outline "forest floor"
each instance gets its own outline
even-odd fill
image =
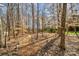
[[[65,46],[66,48],[64,52],[64,56],[79,56],[79,39],[75,36],[66,36],[65,42]],[[56,42],[50,43],[48,44],[47,49],[43,49],[46,47],[43,48],[42,52],[38,51],[40,52],[36,55],[50,56],[61,56],[62,55],[59,47],[60,42],[60,38],[55,41]],[[49,47],[50,44],[51,47]]]
[[[38,55],[36,56],[57,56],[61,55],[61,52],[59,46],[60,42],[60,38],[58,34],[54,33],[44,33],[44,37],[43,38],[41,34],[39,34],[39,36],[38,40],[34,39],[36,38],[36,34],[26,34],[22,36],[19,36],[15,39],[11,39],[11,40],[7,42],[7,48],[0,48],[0,55],[13,55],[11,56],[16,55],[26,56],[24,55],[28,56],[26,55],[30,56],[29,55],[34,56]],[[72,35],[66,35],[65,41],[65,45],[66,49],[65,48],[64,55],[67,56],[79,56],[79,36],[78,35],[74,36],[76,35],[70,36]]]
[[[6,45],[7,43],[7,47],[5,48],[0,48],[0,55],[20,55],[20,52],[17,51],[21,50],[19,51],[23,50],[22,51],[24,50],[22,48],[26,47],[30,46],[29,47],[34,44],[36,44],[36,41],[38,43],[39,42],[46,39],[46,38],[50,37],[56,33],[50,33],[52,34],[46,33],[45,32],[43,38],[40,32],[38,36],[38,37],[38,41],[36,38],[36,34],[29,34],[19,35],[15,38],[10,38],[10,40],[7,40]],[[30,48],[27,49],[30,50]],[[41,45],[41,44],[40,43],[40,45]],[[25,50],[26,50],[26,49],[25,48]],[[23,53],[23,55],[24,55],[24,54]],[[28,53],[28,55],[29,55],[29,54]]]

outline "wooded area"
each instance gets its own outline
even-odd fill
[[[68,56],[79,56],[79,4],[75,3],[74,4],[72,3],[7,3],[1,4],[0,2],[0,55],[3,56],[3,55],[14,56],[12,55],[20,56],[18,55],[23,56],[65,56],[63,55]]]

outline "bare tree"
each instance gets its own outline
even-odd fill
[[[20,9],[19,11],[20,7],[19,9],[19,2],[17,5],[17,27],[20,27]],[[19,29],[17,32],[18,32],[16,35],[20,34],[19,33]]]
[[[11,20],[12,32],[13,37],[15,38],[15,29],[14,28],[15,26],[14,21],[15,23],[14,19],[14,15],[13,8],[14,10],[14,6],[13,2],[11,6],[10,4],[11,8],[11,15],[10,13]]]
[[[10,24],[9,13],[9,6],[10,6],[8,2],[7,9],[7,26],[8,36],[8,40],[10,40]]]
[[[63,3],[63,7],[61,19],[61,36],[60,49],[63,53],[65,49],[65,24],[66,16],[66,12],[67,4],[65,3]]]
[[[4,43],[4,37],[3,32],[4,32],[3,28],[3,24],[2,20],[3,20],[2,16],[0,16],[0,47],[3,47]]]
[[[31,3],[32,7],[32,31],[34,34],[34,3]]]
[[[42,36],[43,38],[44,26],[44,8],[42,11]]]
[[[61,9],[61,3],[58,3],[57,6],[57,17],[58,21],[57,19],[58,23],[58,34],[60,34],[60,21]]]
[[[3,21],[2,14],[2,9],[0,7],[0,47],[4,47],[3,46],[4,41],[3,43],[4,39],[4,35],[3,32],[4,32],[3,28],[4,28],[3,23],[2,19]]]
[[[38,38],[38,33],[39,29],[38,31],[39,26],[38,28],[39,24],[39,3],[37,3],[37,40]]]
[[[5,35],[7,34],[5,34],[6,28],[6,24],[4,18],[4,16],[0,16],[0,36],[1,34],[0,39],[1,37],[0,41],[0,43],[1,41],[0,46],[5,48],[5,43],[6,39]]]

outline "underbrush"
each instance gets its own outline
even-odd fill
[[[49,28],[45,28],[44,31],[50,33],[54,33],[58,30],[57,29]]]

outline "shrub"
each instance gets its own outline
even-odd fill
[[[45,32],[54,33],[58,30],[57,29],[49,28],[45,28],[44,32],[45,30]]]

